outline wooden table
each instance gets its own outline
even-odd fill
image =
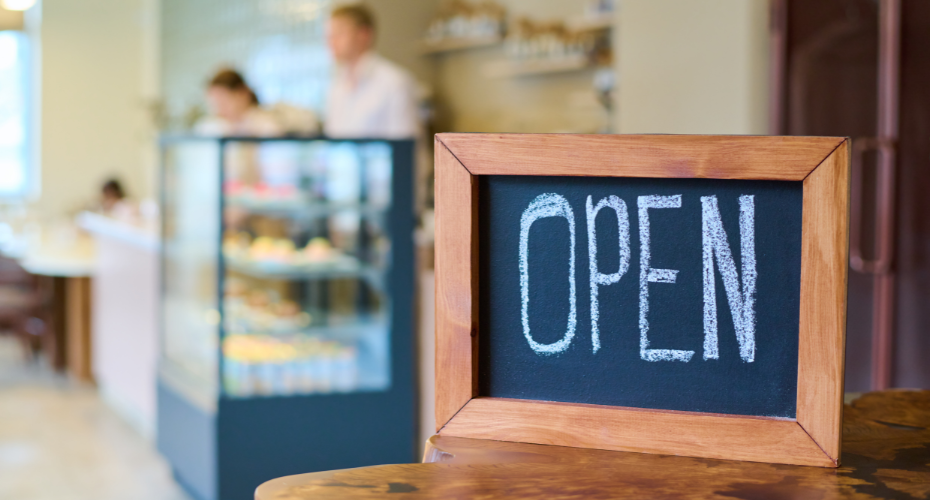
[[[91,278],[94,268],[94,250],[92,240],[82,235],[72,247],[51,251],[41,248],[20,259],[20,265],[30,274],[45,277],[51,290],[51,331],[49,335],[55,338],[50,342],[43,342],[43,348],[49,357],[50,364],[56,369],[67,369],[68,373],[79,381],[93,382],[92,363],[91,310]]]
[[[288,476],[267,482],[256,490],[256,500],[282,500],[348,498],[534,498],[557,499],[656,498],[819,499],[930,498],[930,391],[887,391],[865,394],[844,408],[843,450],[840,469],[832,469],[580,449],[434,436],[428,441],[424,464],[388,465]]]

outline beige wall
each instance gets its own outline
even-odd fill
[[[434,68],[430,60],[421,55],[419,42],[427,29],[439,2],[438,0],[368,0],[368,4],[374,12],[378,25],[378,33],[376,43],[376,49],[380,54],[410,71],[422,84],[431,85],[434,75]]]
[[[613,129],[620,132],[739,134],[766,134],[767,112],[768,0],[621,0],[614,31],[616,66],[619,75]],[[380,44],[385,55],[412,70],[422,82],[432,82],[438,105],[437,128],[441,131],[535,132],[591,132],[602,128],[606,115],[593,99],[592,70],[538,76],[495,78],[486,75],[487,66],[506,58],[501,46],[419,57],[415,45],[438,0],[417,0],[417,4],[400,7],[397,0],[371,0],[383,27]],[[581,14],[581,3],[558,0],[497,0],[508,9],[510,19],[525,16],[535,20],[566,20]]]
[[[768,1],[762,0],[623,0],[617,41],[619,82],[617,129],[623,133],[766,134],[767,107]]]
[[[436,92],[439,103],[438,116],[439,131],[476,132],[594,132],[604,125],[606,116],[595,100],[593,85],[594,70],[589,70],[534,76],[499,78],[490,77],[485,74],[488,65],[503,60],[506,56],[501,46],[467,50],[434,56],[436,71]],[[582,15],[583,3],[560,0],[497,0],[508,9],[508,18],[527,17],[536,21],[566,20]]]
[[[39,28],[41,108],[39,112],[39,158],[41,174],[41,193],[36,206],[46,214],[58,214],[75,209],[96,197],[103,179],[114,174],[122,179],[130,195],[139,196],[152,193],[151,176],[144,167],[144,152],[152,140],[143,95],[143,37],[146,30],[146,0],[43,0],[41,4],[41,24]]]

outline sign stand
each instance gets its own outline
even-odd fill
[[[439,435],[612,450],[831,467],[839,466],[843,389],[848,249],[849,141],[844,138],[810,137],[564,135],[440,134],[436,135],[436,421]],[[796,418],[765,417],[489,397],[479,397],[478,343],[479,337],[479,258],[478,175],[631,177],[657,179],[781,180],[803,182],[800,304]]]

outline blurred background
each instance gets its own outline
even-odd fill
[[[850,136],[853,158],[846,391],[930,387],[930,200],[930,4],[922,0],[370,0],[360,3],[319,0],[0,0],[0,497],[22,499],[247,499],[262,481],[289,474],[418,460],[425,440],[433,433],[433,133],[443,132],[752,134]]]

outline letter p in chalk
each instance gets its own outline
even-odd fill
[[[598,319],[599,321],[599,307],[598,298],[599,286],[603,286],[617,283],[629,268],[630,255],[629,218],[626,204],[623,200],[613,195],[602,199],[592,208],[592,198],[589,194],[586,201],[589,259],[590,299],[593,352],[597,352],[600,347]],[[610,207],[616,212],[618,223],[619,253],[619,268],[616,273],[604,274],[599,271],[597,263],[597,245],[595,223],[598,212],[605,207]]]

